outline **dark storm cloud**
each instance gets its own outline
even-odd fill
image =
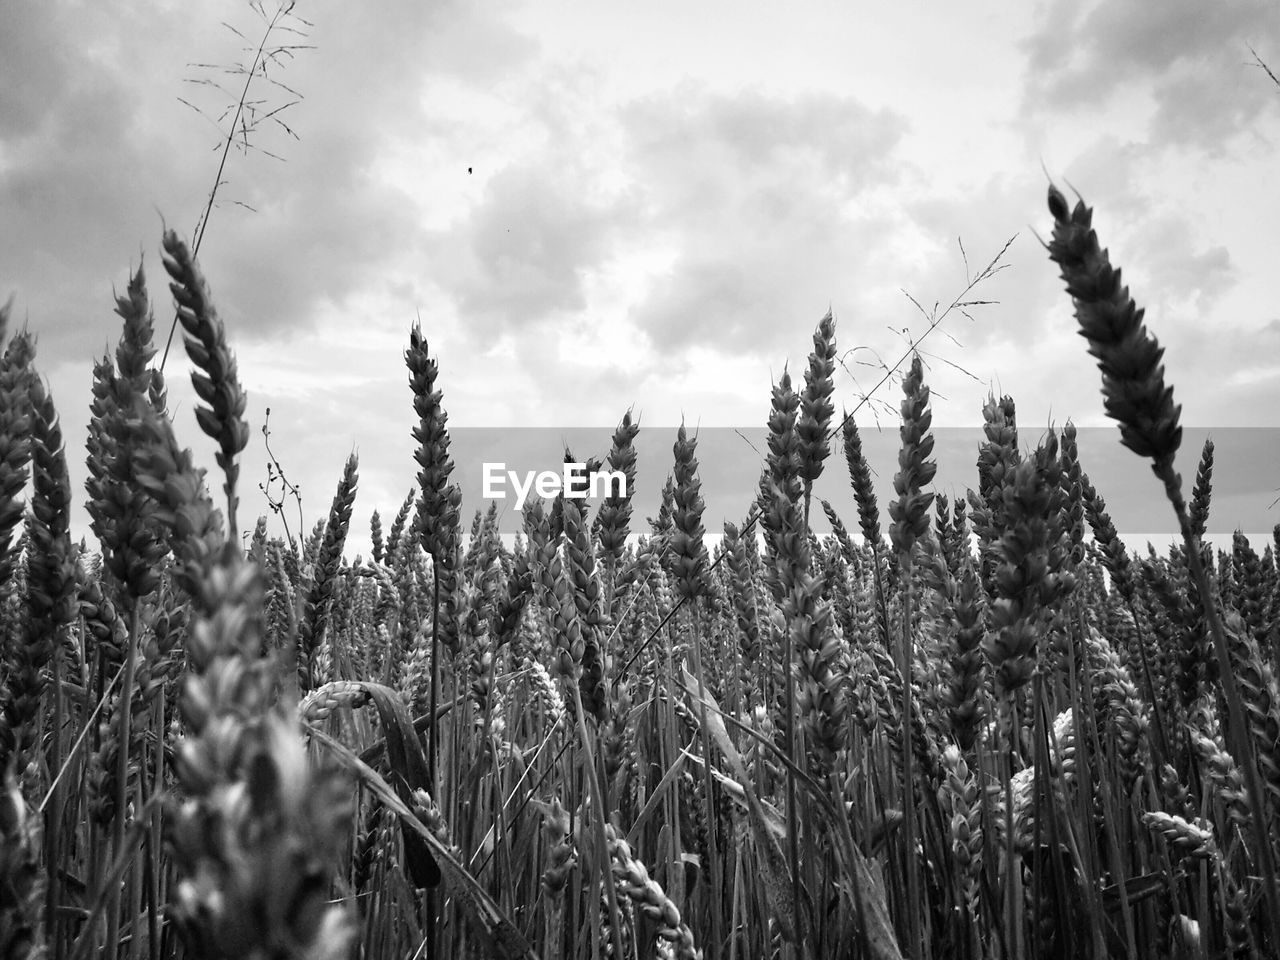
[[[629,160],[644,201],[646,221],[677,255],[669,272],[654,281],[652,292],[634,308],[632,318],[663,354],[677,355],[694,345],[712,346],[731,355],[790,348],[796,329],[808,330],[829,306],[854,302],[863,287],[876,284],[883,261],[878,252],[888,224],[868,201],[877,189],[898,179],[893,152],[904,130],[903,120],[885,111],[872,111],[853,99],[826,95],[784,100],[757,93],[722,96],[682,90],[639,102],[622,114],[632,152]]]
[[[1055,108],[1100,108],[1133,85],[1147,85],[1155,106],[1148,135],[1158,144],[1191,145],[1216,153],[1224,139],[1252,128],[1262,110],[1274,109],[1276,88],[1251,62],[1250,45],[1266,60],[1280,58],[1280,27],[1271,4],[1261,0],[1225,0],[1211,4],[1196,0],[1115,0],[1086,7],[1072,0],[1056,0],[1048,5],[1038,29],[1025,44],[1029,56],[1024,107],[1032,113]]]

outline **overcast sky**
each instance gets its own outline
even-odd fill
[[[927,325],[907,294],[926,308],[951,302],[1012,236],[1001,270],[970,296],[1000,302],[951,315],[924,343],[936,425],[974,428],[988,392],[1012,394],[1026,440],[1050,425],[1104,426],[1097,374],[1036,231],[1047,236],[1046,175],[1075,186],[1096,209],[1095,224],[1162,344],[1185,424],[1210,429],[1280,427],[1280,279],[1273,240],[1280,215],[1280,90],[1254,62],[1249,48],[1280,70],[1280,19],[1264,0],[885,4],[715,2],[302,2],[309,48],[270,73],[304,98],[280,114],[299,139],[263,123],[248,154],[232,152],[200,256],[251,394],[242,515],[266,513],[261,423],[270,406],[273,450],[302,491],[307,525],[324,515],[348,452],[358,450],[362,468],[352,547],[367,551],[369,513],[392,514],[413,483],[410,398],[402,355],[416,317],[438,361],[451,427],[508,429],[521,469],[547,468],[514,428],[612,427],[630,406],[669,452],[677,424],[758,429],[767,414],[770,384],[787,366],[799,379],[817,321],[833,309],[845,365],[837,378],[837,406],[852,406]],[[256,46],[265,26],[246,2],[7,3],[0,48],[0,289],[40,338],[38,361],[62,412],[79,491],[92,362],[119,338],[112,296],[142,260],[164,335],[172,318],[158,255],[163,222],[190,236],[218,168],[219,118],[238,96],[240,79],[195,64],[230,65],[253,55],[225,22]],[[1220,451],[1214,529],[1269,532],[1279,518],[1275,431]],[[1131,483],[1105,489],[1122,529],[1154,525],[1127,511],[1160,493],[1140,464]],[[744,494],[708,504],[707,528],[744,514],[757,467],[749,451],[732,458]],[[199,448],[182,352],[168,363],[180,438]],[[1127,457],[1111,428],[1089,450],[1091,475]],[[939,489],[962,493],[977,477],[962,466],[939,474]],[[258,81],[249,93],[268,111],[291,97]],[[892,447],[877,466],[882,500],[891,495]],[[826,496],[848,487],[839,459],[831,462]],[[1199,447],[1186,447],[1179,465],[1189,488]],[[647,503],[669,466],[653,464]],[[878,395],[896,407],[896,386]]]

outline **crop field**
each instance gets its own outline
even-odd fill
[[[1091,226],[1091,209],[1050,188],[1044,268],[1060,271],[1117,432],[1115,454],[1149,460],[1151,496],[1166,496],[1182,534],[1180,546],[1135,556],[1122,544],[1068,422],[1030,445],[1018,433],[1015,398],[992,396],[983,410],[985,436],[963,499],[936,494],[930,393],[919,356],[905,355],[897,379],[901,445],[897,465],[867,463],[854,415],[835,411],[836,324],[829,314],[816,329],[804,375],[774,383],[757,497],[708,549],[695,432],[674,432],[669,480],[657,517],[634,516],[629,494],[528,502],[515,544],[499,535],[493,511],[463,516],[447,430],[449,364],[417,325],[406,335],[404,402],[415,410],[416,487],[393,517],[371,510],[372,556],[352,560],[344,547],[357,509],[358,460],[349,459],[325,522],[297,541],[275,537],[243,512],[240,460],[250,435],[232,342],[194,255],[174,232],[163,235],[165,284],[139,270],[115,304],[122,326],[115,355],[95,365],[87,461],[91,543],[72,539],[67,451],[31,335],[4,313],[0,392],[0,957],[307,960],[442,958],[875,958],[1260,958],[1280,956],[1280,585],[1276,548],[1236,536],[1229,553],[1204,546],[1215,451],[1181,449],[1180,416],[1156,340]],[[173,297],[197,393],[196,424],[218,450],[208,474],[184,445],[191,416],[172,418],[152,339]],[[811,493],[822,471],[848,472],[858,515],[842,516]],[[637,422],[626,412],[601,467],[635,478]],[[820,539],[809,528],[821,510],[835,533]]]

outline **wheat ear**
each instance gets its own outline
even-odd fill
[[[225,477],[224,489],[227,499],[227,522],[232,541],[236,538],[237,481],[239,474],[238,456],[248,443],[249,429],[244,419],[246,395],[239,381],[235,358],[229,348],[223,323],[214,306],[207,283],[187,245],[170,229],[163,235],[164,265],[171,278],[170,288],[177,306],[177,317],[183,327],[186,351],[197,369],[190,375],[194,389],[206,406],[196,407],[196,419],[203,431],[218,444],[216,460]]]

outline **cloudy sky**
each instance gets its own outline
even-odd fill
[[[298,139],[266,120],[252,132],[250,152],[232,151],[200,254],[248,386],[253,437],[245,459],[242,514],[266,513],[262,417],[270,406],[273,451],[302,492],[306,525],[323,516],[346,457],[354,448],[362,460],[353,547],[366,549],[369,513],[393,513],[413,483],[410,399],[402,354],[417,317],[439,362],[450,424],[459,431],[503,428],[514,466],[550,468],[573,427],[609,428],[634,407],[653,455],[638,496],[651,505],[681,419],[708,432],[708,477],[708,529],[742,516],[758,466],[745,440],[721,442],[764,423],[771,382],[787,368],[800,376],[816,322],[833,309],[842,353],[836,404],[852,407],[928,326],[920,310],[950,303],[1012,237],[998,272],[967,297],[998,302],[952,313],[923,344],[939,427],[974,428],[988,392],[1012,394],[1026,440],[1063,421],[1104,428],[1097,375],[1036,232],[1047,234],[1046,175],[1073,184],[1096,209],[1095,223],[1162,343],[1186,424],[1200,428],[1179,463],[1188,484],[1206,430],[1219,442],[1214,529],[1268,532],[1280,518],[1280,286],[1272,227],[1280,218],[1280,92],[1249,49],[1280,70],[1280,21],[1264,0],[906,4],[509,0],[477,4],[392,0],[374,5],[305,0],[273,44],[311,44],[269,72],[303,99],[278,113]],[[217,171],[221,141],[243,77],[202,66],[248,63],[265,25],[247,3],[99,2],[8,3],[0,44],[0,288],[39,337],[39,362],[63,414],[79,486],[91,364],[119,337],[111,294],[143,263],[163,336],[171,320],[158,256],[162,223],[191,235]],[[1159,489],[1106,429],[1088,433],[1087,465],[1126,531],[1159,532],[1169,521],[1143,512]],[[201,450],[180,350],[168,363],[181,437]],[[974,485],[973,440],[938,475],[945,493]],[[256,80],[249,93],[262,115],[294,99],[290,91]],[[894,465],[891,433],[878,462],[882,498],[888,498]],[[838,500],[848,483],[835,459],[819,493]],[[884,409],[860,412],[864,433],[895,425]],[[897,406],[892,384],[876,396]],[[462,479],[478,487],[478,463]]]

